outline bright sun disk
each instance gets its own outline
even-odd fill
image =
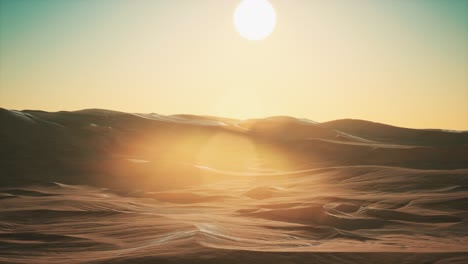
[[[267,37],[273,32],[276,25],[276,13],[273,7],[268,0],[243,0],[236,9],[234,13],[234,24],[236,28],[240,35],[249,40],[259,40],[263,39]]]

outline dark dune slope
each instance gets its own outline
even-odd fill
[[[434,146],[451,145],[464,145],[468,144],[468,132],[447,131],[435,129],[414,129],[398,127],[394,126],[362,120],[352,119],[341,119],[343,120],[338,120],[326,122],[319,124],[320,127],[337,130],[357,136],[381,142],[397,144],[418,145]]]
[[[275,117],[242,121],[212,117],[187,115],[165,116],[154,114],[143,115],[96,109],[91,109],[73,112],[15,111],[0,109],[0,180],[5,184],[39,181],[105,185],[111,184],[118,187],[148,187],[152,188],[185,186],[201,181],[202,175],[196,165],[206,166],[231,171],[304,169],[348,165],[379,165],[429,169],[455,169],[468,167],[468,133],[398,128],[364,121],[340,120],[319,124],[289,117]],[[188,174],[192,177],[182,177]]]

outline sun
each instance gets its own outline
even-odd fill
[[[271,3],[267,0],[241,0],[243,1],[239,4],[234,13],[234,24],[236,28],[240,35],[249,40],[261,40],[267,37],[274,31],[276,24],[276,13]]]

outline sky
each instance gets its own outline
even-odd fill
[[[284,115],[306,118],[320,122],[344,118],[355,118],[413,128],[436,128],[468,130],[468,0],[269,0],[276,12],[277,22],[274,32],[268,38],[258,41],[250,41],[240,36],[233,25],[233,12],[241,0],[99,0],[0,0],[0,107],[11,109],[39,109],[49,111],[101,108],[129,112],[171,114],[194,114],[244,118]]]

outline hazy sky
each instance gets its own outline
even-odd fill
[[[277,26],[271,37],[255,42],[246,40],[237,33],[233,24],[233,13],[240,0],[125,0],[49,0],[0,0],[0,107],[13,109],[72,110],[87,108],[102,108],[133,112],[208,114],[240,118],[279,115],[288,115],[322,121],[344,118],[358,118],[408,127],[429,128],[468,129],[468,0],[322,0],[270,0],[277,13]]]

